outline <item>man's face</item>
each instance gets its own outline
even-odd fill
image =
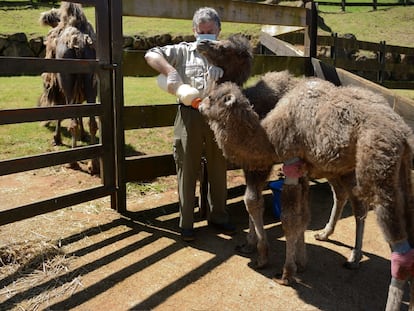
[[[208,22],[200,23],[197,28],[193,28],[194,34],[197,37],[198,34],[212,34],[216,35],[216,38],[218,38],[220,31],[220,30],[213,21]]]

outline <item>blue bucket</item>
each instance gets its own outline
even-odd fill
[[[279,220],[281,215],[281,202],[280,204],[281,191],[284,183],[284,179],[280,179],[275,181],[271,181],[268,183],[268,187],[272,190],[273,198],[272,210],[275,218]]]

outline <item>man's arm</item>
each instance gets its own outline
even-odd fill
[[[149,66],[150,66],[154,69],[167,77],[167,89],[170,94],[176,95],[177,90],[183,83],[183,82],[176,69],[160,54],[156,52],[152,51],[148,51],[145,55],[145,59]]]
[[[168,62],[162,55],[156,52],[150,51],[148,51],[145,55],[145,59],[149,66],[150,66],[154,69],[160,73],[165,75],[166,77],[172,71],[173,71],[177,70],[171,65]]]

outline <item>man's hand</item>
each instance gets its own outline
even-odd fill
[[[174,95],[176,95],[178,89],[183,83],[183,82],[179,74],[176,70],[175,70],[168,72],[167,81],[167,88],[168,92]]]
[[[194,100],[200,98],[200,94],[198,90],[195,88],[187,84],[182,84],[177,90],[176,96],[178,97],[180,102],[187,106],[192,106]]]
[[[215,81],[219,80],[222,76],[223,77],[224,72],[223,69],[217,66],[212,65],[212,66],[209,67],[207,75],[208,77],[208,79]]]

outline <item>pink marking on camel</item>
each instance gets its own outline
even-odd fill
[[[304,172],[304,171],[303,167],[304,163],[301,159],[295,158],[293,162],[289,161],[285,162],[285,163],[282,168],[283,172],[284,173],[286,177],[293,178],[299,178],[303,176]]]
[[[411,249],[411,250],[403,254],[395,252],[392,252],[391,257],[391,274],[393,278],[400,280],[407,280],[410,276],[413,277],[414,275],[414,249]]]

